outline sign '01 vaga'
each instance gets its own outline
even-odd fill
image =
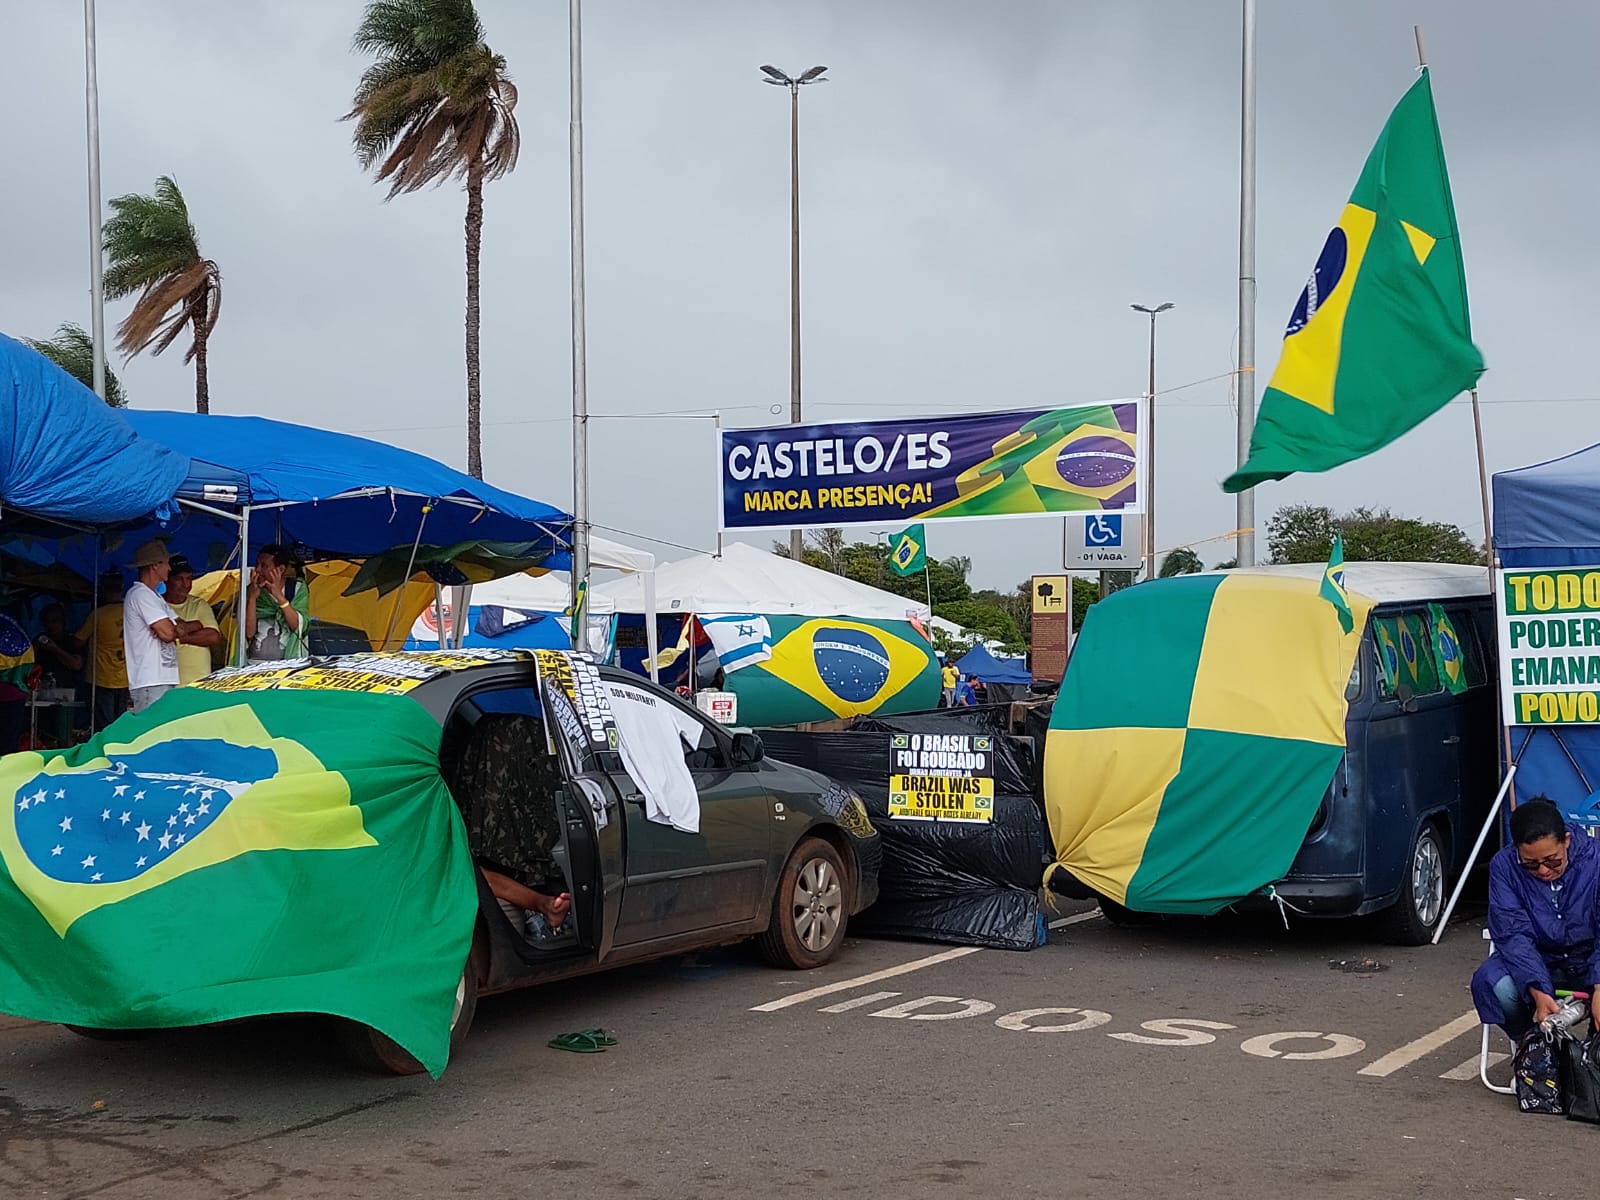
[[[1555,567],[1502,570],[1497,575],[1497,617],[1503,714],[1507,723],[1520,725],[1600,723],[1600,567]]]
[[[1141,513],[1144,507],[1139,465],[1140,404],[1129,402],[1066,408],[722,431],[719,438],[722,529],[739,529],[900,524],[914,521],[1034,516],[1080,512]]]

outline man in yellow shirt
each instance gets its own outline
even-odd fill
[[[959,680],[959,671],[948,659],[944,659],[941,671],[942,698],[944,707],[950,707],[954,706],[956,688]]]
[[[99,596],[104,602],[89,615],[76,637],[92,654],[91,676],[95,691],[93,720],[96,732],[103,729],[129,708],[130,699],[124,647],[123,602],[124,585],[120,572],[112,570],[102,573],[98,587]]]
[[[182,620],[199,624],[201,628],[189,633],[180,633],[177,649],[180,685],[187,685],[210,674],[213,668],[212,648],[219,643],[221,634],[212,607],[200,598],[192,595],[193,568],[185,556],[175,555],[170,558],[170,571],[166,585],[165,600]]]

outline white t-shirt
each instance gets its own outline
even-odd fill
[[[693,718],[677,710],[671,702],[638,688],[607,682],[607,686],[620,742],[619,751],[629,775],[644,793],[647,819],[690,833],[698,833],[700,820],[699,795],[685,759],[684,737],[698,737],[702,731]]]
[[[155,635],[150,626],[163,619],[178,621],[177,615],[164,599],[142,582],[135,582],[126,593],[124,604],[124,646],[130,689],[167,685],[177,686],[180,682],[178,663],[177,644],[164,642]]]

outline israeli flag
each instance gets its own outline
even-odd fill
[[[772,656],[772,641],[770,627],[766,617],[755,615],[721,615],[700,617],[700,623],[711,640],[724,672],[730,674],[745,667],[769,660]]]

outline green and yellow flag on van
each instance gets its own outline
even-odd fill
[[[1263,395],[1247,461],[1222,484],[1225,491],[1236,492],[1297,472],[1326,470],[1367,455],[1399,437],[1475,383],[1485,364],[1471,337],[1464,264],[1429,76],[1425,69],[1393,111],[1319,257],[1287,325],[1280,361]]]
[[[1322,592],[1322,580],[1226,572],[1161,580],[1119,592],[1090,608],[1054,708],[1045,751],[1045,800],[1056,865],[1109,899],[1144,912],[1211,914],[1280,878],[1289,870],[1345,749],[1345,691],[1372,601],[1346,591],[1353,628],[1348,632]]]
[[[445,1066],[456,986],[470,945],[478,896],[463,825],[439,771],[440,726],[420,705],[394,692],[419,682],[346,671],[325,690],[279,690],[290,672],[253,670],[175,690],[143,714],[124,716],[91,742],[64,752],[14,754],[0,760],[0,1011],[34,1019],[103,1028],[153,1028],[200,1024],[273,1013],[323,1012],[368,1024],[393,1038],[436,1076]]]

